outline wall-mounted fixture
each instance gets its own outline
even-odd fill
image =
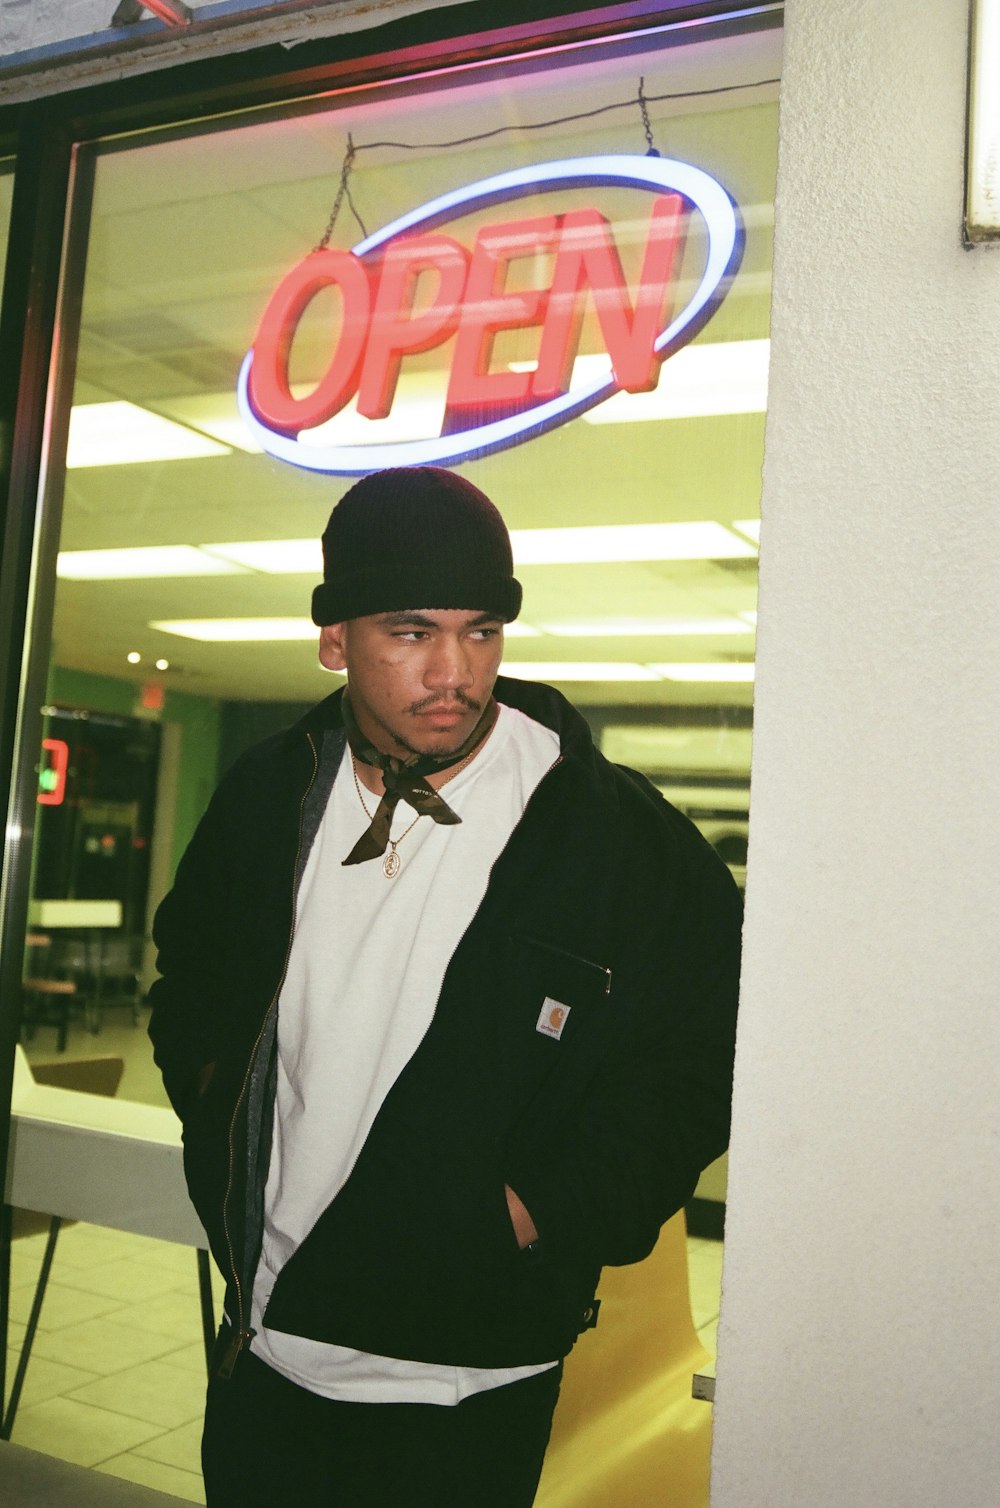
[[[965,241],[970,245],[1000,238],[1000,0],[971,0],[966,171]]]

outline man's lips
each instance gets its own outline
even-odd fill
[[[424,709],[416,715],[436,719],[459,720],[468,715],[470,710],[453,704]]]

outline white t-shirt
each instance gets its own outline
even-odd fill
[[[342,761],[300,885],[294,939],[279,1005],[276,1102],[271,1162],[266,1188],[263,1244],[252,1299],[253,1352],[297,1384],[327,1397],[351,1401],[457,1403],[463,1397],[545,1369],[545,1365],[505,1369],[465,1368],[375,1356],[264,1328],[261,1319],[277,1275],[347,1180],[383,1101],[430,1026],[448,962],[482,901],[492,869],[539,782],[559,756],[558,735],[512,708],[503,706],[482,752],[441,791],[462,824],[440,825],[399,801],[390,834],[398,844],[401,872],[389,881],[379,859],[344,868],[342,861],[369,824],[355,788],[349,752]],[[379,800],[361,787],[370,813]]]

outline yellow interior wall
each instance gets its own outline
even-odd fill
[[[709,1359],[694,1330],[689,1297],[685,1222],[682,1212],[665,1225],[655,1250],[642,1264],[604,1270],[599,1291],[602,1306],[597,1328],[581,1336],[566,1363],[563,1383],[535,1508],[650,1508],[656,1504],[673,1504],[687,1508],[705,1508],[709,1500],[711,1405],[691,1397],[692,1376]]]
[[[724,1203],[726,1199],[728,1168],[728,1154],[724,1154],[705,1169],[700,1178],[695,1193],[695,1197]]]

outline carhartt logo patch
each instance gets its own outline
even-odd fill
[[[536,1031],[557,1040],[560,1039],[571,1008],[549,997],[545,997],[536,1025]]]

